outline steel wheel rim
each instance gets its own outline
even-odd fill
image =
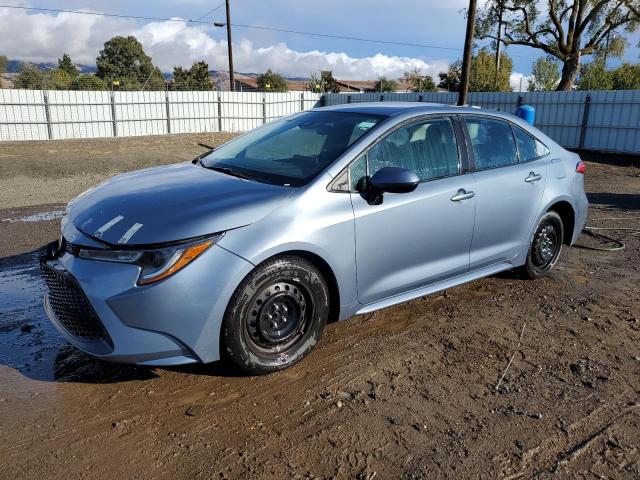
[[[262,355],[280,355],[285,354],[298,344],[309,332],[315,310],[312,297],[305,287],[295,282],[287,280],[271,283],[263,287],[252,299],[245,320],[244,335],[251,350]]]
[[[556,259],[560,249],[561,243],[559,236],[559,230],[554,222],[546,221],[539,225],[534,238],[533,251],[532,257],[534,266],[539,269],[544,269],[552,265]]]

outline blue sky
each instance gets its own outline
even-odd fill
[[[380,75],[397,76],[405,69],[417,67],[433,75],[461,56],[466,21],[462,11],[468,0],[401,0],[395,1],[333,0],[311,1],[273,0],[232,0],[232,22],[255,25],[441,46],[458,49],[451,50],[378,44],[238,28],[233,31],[238,71],[261,71],[271,66],[289,76],[303,76],[322,68],[332,68],[341,78],[376,78]],[[135,34],[162,69],[169,69],[175,64],[187,65],[196,60],[206,60],[211,68],[226,69],[226,39],[224,29],[167,22],[154,22],[0,10],[0,46],[10,57],[38,61],[53,60],[67,51],[77,63],[93,63],[100,46],[113,34]],[[8,4],[50,8],[75,9],[143,16],[197,18],[221,4],[222,0],[117,0],[111,1],[87,0],[5,0]],[[514,73],[528,75],[533,61],[542,53],[526,47],[509,47],[508,52],[514,60]],[[637,37],[626,54],[628,61],[638,62]],[[224,6],[206,20],[224,20]],[[35,41],[25,42],[22,36],[28,30]]]

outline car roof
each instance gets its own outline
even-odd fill
[[[416,114],[423,113],[485,113],[496,114],[496,116],[508,116],[501,112],[490,110],[485,110],[478,107],[468,106],[459,107],[446,104],[421,102],[357,102],[316,108],[315,110],[349,112],[376,115],[392,116],[403,113],[412,113]]]
[[[479,114],[507,120],[525,130],[548,146],[552,145],[561,148],[556,142],[541,131],[515,115],[509,112],[487,109],[476,106],[457,106],[446,104],[422,102],[385,102],[360,102],[343,104],[314,108],[313,111],[332,111],[362,113],[372,115],[379,115],[389,117],[403,115],[408,118],[419,115],[432,113],[439,114]]]

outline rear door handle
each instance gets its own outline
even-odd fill
[[[459,189],[457,193],[457,194],[452,197],[451,196],[451,201],[455,202],[459,202],[465,200],[473,198],[476,194],[472,191],[467,192],[467,191],[463,189]]]
[[[530,172],[528,177],[525,178],[525,182],[530,183],[538,181],[542,179],[542,175],[538,174],[537,174],[534,172]]]

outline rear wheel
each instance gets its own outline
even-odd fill
[[[561,251],[564,234],[563,224],[560,216],[555,211],[548,211],[541,219],[536,228],[528,253],[524,269],[526,273],[530,278],[535,279],[546,275],[554,266],[557,262]]]
[[[244,279],[233,295],[225,315],[222,333],[222,349],[225,357],[245,371],[255,374],[263,374],[287,368],[300,360],[311,351],[319,339],[326,325],[329,313],[329,296],[327,284],[315,266],[303,258],[295,256],[281,256],[267,261],[260,265]]]

